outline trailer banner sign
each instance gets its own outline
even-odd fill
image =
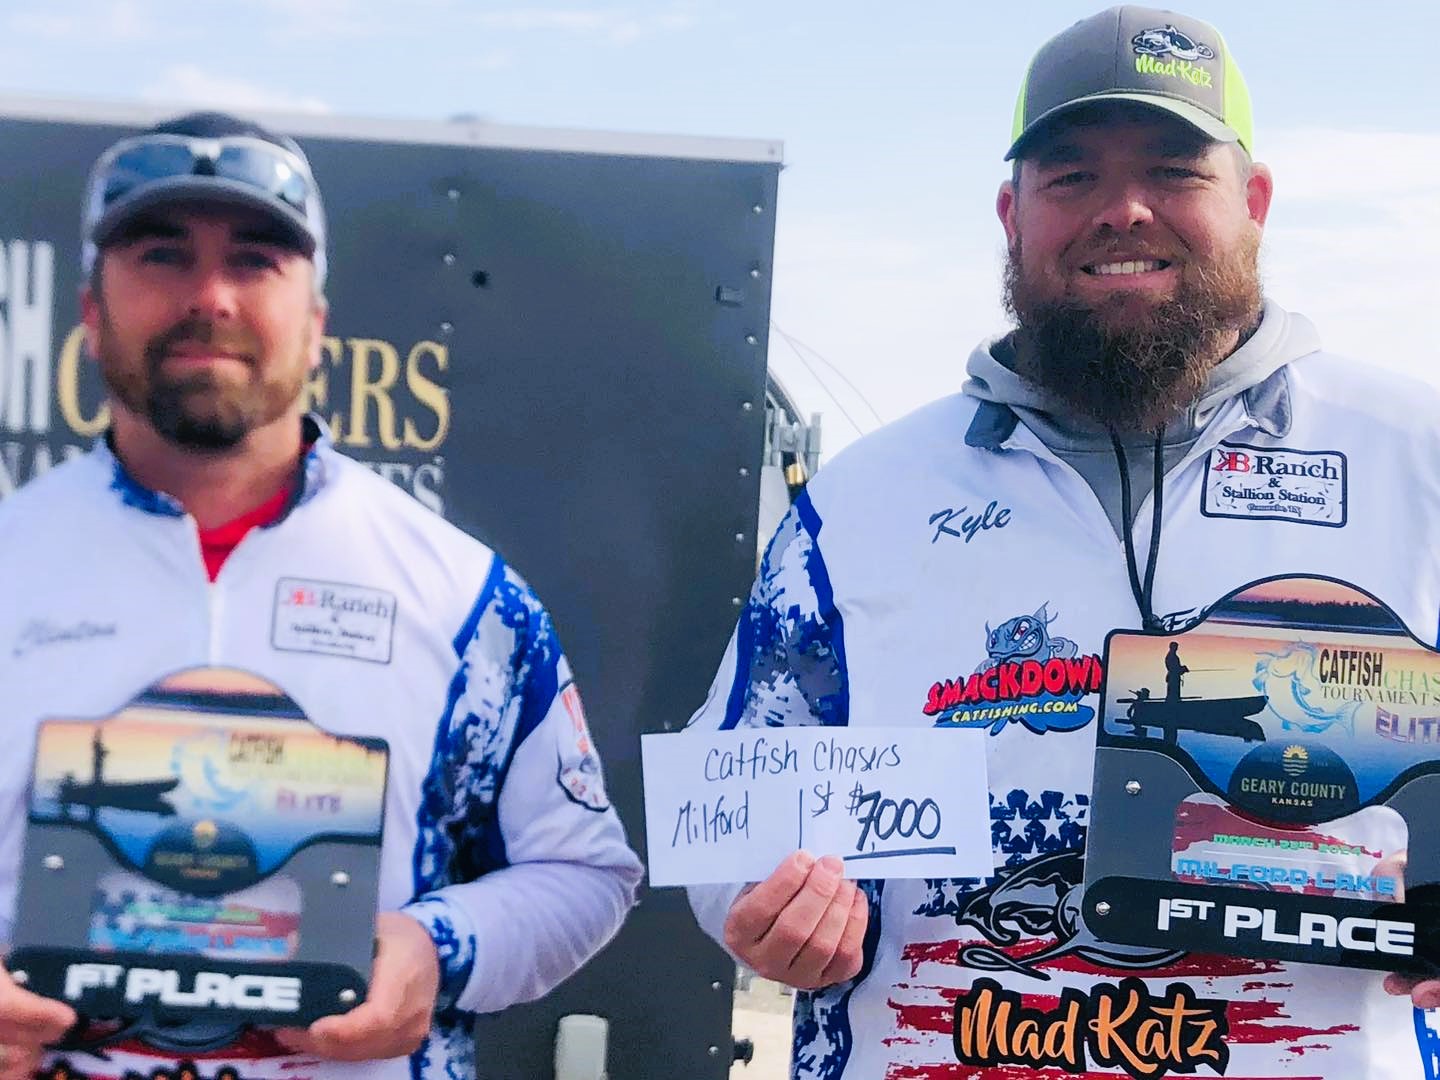
[[[1440,964],[1440,861],[1428,854],[1440,848],[1440,829],[1426,809],[1440,793],[1440,654],[1413,638],[1385,605],[1350,585],[1329,579],[1286,577],[1248,585],[1211,608],[1198,624],[1176,634],[1115,631],[1108,638],[1083,910],[1087,925],[1102,939],[1128,944],[1182,947],[1258,958],[1425,972]]]

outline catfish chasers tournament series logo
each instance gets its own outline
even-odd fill
[[[1010,618],[993,629],[986,623],[986,658],[972,673],[932,684],[923,711],[940,726],[989,729],[996,736],[1013,720],[1037,734],[1081,729],[1095,717],[1094,708],[1081,702],[1084,697],[1100,692],[1104,664],[1099,654],[1080,655],[1076,642],[1049,632],[1056,617],[1049,614],[1047,602],[1034,613]]]

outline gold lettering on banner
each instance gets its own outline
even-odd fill
[[[428,453],[439,449],[448,437],[451,424],[450,391],[440,382],[450,363],[448,347],[432,340],[419,340],[406,352],[401,383],[400,349],[393,343],[379,338],[325,336],[320,343],[320,361],[303,386],[303,406],[325,415],[336,444],[348,448],[369,448],[377,444],[386,451],[406,448]]]
[[[344,356],[343,345],[338,338],[327,336],[320,340],[320,359],[302,388],[302,402],[306,411],[312,410],[323,413],[329,404],[330,369],[338,365]],[[340,428],[341,418],[337,413],[327,418],[336,442],[341,441],[342,434]]]
[[[350,436],[346,441],[346,446],[367,447],[372,445],[368,432],[368,401],[374,401],[380,445],[388,450],[400,449],[402,443],[397,431],[395,411],[390,395],[399,375],[399,359],[397,350],[388,342],[378,339],[350,338],[347,343],[351,362]],[[370,359],[372,354],[379,356],[380,369],[378,376],[372,379],[370,373]]]
[[[92,417],[84,416],[80,402],[79,384],[83,350],[85,341],[85,331],[83,325],[76,325],[66,336],[59,355],[56,376],[56,401],[65,424],[76,435],[82,438],[94,438],[108,427],[110,419],[108,403],[103,400]]]
[[[437,372],[446,372],[449,362],[448,349],[439,343],[427,340],[419,342],[411,349],[406,362],[406,383],[412,395],[421,403],[431,410],[435,418],[435,431],[427,438],[422,438],[414,421],[407,416],[403,424],[404,445],[425,452],[433,451],[442,445],[448,434],[450,423],[450,408],[447,390],[424,374],[419,363],[424,356],[433,357]]]

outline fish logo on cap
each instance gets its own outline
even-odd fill
[[[1172,25],[1168,25],[1163,28],[1154,28],[1145,30],[1133,36],[1131,42],[1136,54],[1159,57],[1168,55],[1182,60],[1191,61],[1215,59],[1216,51],[1209,46],[1193,40]]]

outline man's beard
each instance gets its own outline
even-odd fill
[[[1019,244],[1009,253],[1004,278],[1004,303],[1017,325],[1015,368],[1023,378],[1054,396],[1080,416],[1117,431],[1155,431],[1200,399],[1212,369],[1259,320],[1262,298],[1258,265],[1258,238],[1250,237],[1226,258],[1210,266],[1184,264],[1175,296],[1152,304],[1142,317],[1126,316],[1124,307],[1136,303],[1134,293],[1117,298],[1117,303],[1089,306],[1027,277]]]
[[[254,430],[281,418],[293,405],[303,389],[305,364],[271,365],[275,374],[266,379],[252,365],[250,378],[242,382],[221,378],[218,372],[204,368],[176,373],[166,370],[166,355],[179,342],[202,344],[230,354],[255,358],[258,346],[248,335],[219,331],[209,319],[188,318],[145,344],[139,371],[125,361],[107,314],[102,313],[97,343],[101,372],[108,389],[128,410],[145,418],[164,439],[186,449],[213,452],[234,449]]]

